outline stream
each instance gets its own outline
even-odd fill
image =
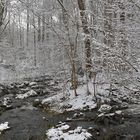
[[[71,118],[74,114],[76,112],[68,112],[63,114],[59,114],[51,113],[41,110],[43,109],[33,107],[31,103],[31,97],[28,103],[26,99],[26,102],[23,101],[21,107],[16,107],[12,109],[10,109],[4,112],[0,115],[0,122],[4,122],[8,121],[9,123],[10,129],[3,132],[0,136],[0,140],[43,140],[47,139],[45,134],[46,130],[58,124],[60,121],[65,122],[67,117]],[[80,120],[68,121],[67,124],[69,124],[72,128],[76,128],[77,126],[81,126],[84,128],[88,129],[92,126],[92,130],[88,130],[92,133],[93,137],[92,140],[139,140],[140,138],[139,131],[140,133],[140,105],[133,105],[132,108],[124,110],[125,117],[123,117],[123,123],[110,124],[100,123],[95,123],[94,119],[92,120],[91,118],[95,118],[96,111],[86,112],[84,112],[87,117],[90,118],[89,120]],[[135,113],[133,112],[136,111]]]
[[[1,95],[0,100],[4,100],[3,99],[8,97],[11,101],[10,100],[11,107],[5,109],[5,107],[1,105],[0,108],[0,123],[9,122],[9,127],[11,128],[5,131],[0,134],[0,140],[46,140],[46,130],[56,125],[60,122],[65,122],[70,125],[71,128],[74,129],[78,126],[81,126],[86,129],[91,133],[93,137],[92,136],[91,140],[140,140],[140,103],[136,104],[133,104],[129,105],[129,108],[122,110],[123,114],[124,115],[104,117],[102,120],[98,119],[97,121],[97,116],[98,112],[96,109],[91,111],[87,111],[81,112],[84,113],[84,117],[69,120],[66,118],[73,118],[74,114],[82,111],[75,111],[60,113],[60,114],[52,112],[46,111],[43,108],[39,107],[35,107],[34,108],[33,103],[35,99],[41,99],[46,98],[52,95],[52,93],[40,94],[36,95],[36,96],[23,99],[16,99],[15,96],[14,92],[10,89],[10,93],[6,94],[7,93]],[[53,90],[56,88],[52,88],[52,85],[49,85],[47,81],[47,87]],[[42,83],[40,83],[41,85],[42,87]]]

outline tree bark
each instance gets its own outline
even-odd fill
[[[2,0],[0,3],[0,27],[3,23],[3,20],[4,8]]]
[[[26,45],[28,48],[29,44],[29,7],[27,7],[27,26],[26,24],[27,28],[26,41]],[[27,1],[27,5],[29,2],[29,0]]]
[[[43,12],[42,21],[42,42],[44,42],[45,38],[45,16]]]
[[[36,41],[36,35],[35,22],[35,17],[33,12],[33,19],[34,31],[34,65],[36,68],[37,62],[37,57],[36,54],[37,56],[36,51],[36,46],[37,48]]]
[[[90,32],[88,28],[88,23],[86,13],[85,14],[86,9],[85,0],[77,0],[78,2],[78,4],[80,12],[81,19],[84,35],[85,33],[85,40],[84,41],[85,45],[85,49],[86,63],[86,71],[90,72],[91,70],[92,65],[91,54],[91,43],[90,36]]]
[[[39,16],[38,18],[38,42],[42,41],[41,40],[41,20]]]

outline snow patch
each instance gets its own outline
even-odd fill
[[[82,129],[82,127],[77,127],[77,128],[73,130],[69,130],[70,128],[70,126],[65,124],[66,125],[61,126],[57,128],[52,128],[47,131],[46,135],[47,135],[49,140],[57,140],[55,139],[60,140],[62,139],[67,140],[77,140],[75,139],[80,140],[86,140],[92,136],[90,133],[88,133],[86,129]]]
[[[118,115],[121,115],[122,113],[122,111],[120,110],[114,112]]]
[[[0,135],[2,131],[3,132],[5,130],[9,129],[11,128],[7,125],[10,123],[6,122],[5,123],[1,123],[0,126]]]
[[[10,102],[11,104],[11,99],[9,97],[5,97],[5,99],[4,97],[2,101],[1,101],[3,105],[4,106],[8,108],[11,107]]]
[[[76,110],[83,110],[85,108],[86,110],[86,108],[90,110],[90,109],[94,109],[96,106],[96,104],[94,100],[93,101],[94,97],[93,94],[89,95],[87,95],[87,90],[86,85],[82,86],[79,86],[77,90],[77,92],[78,96],[75,97],[72,89],[70,92],[70,95],[68,100],[67,100],[62,103],[61,102],[61,106],[66,106],[68,105],[72,107],[70,108],[66,108],[67,111]],[[91,85],[89,86],[90,88],[91,94],[93,90]]]
[[[29,91],[24,94],[17,94],[16,98],[18,99],[22,99],[26,98],[37,95],[37,93],[33,90],[31,90]]]
[[[112,107],[110,105],[104,104],[102,105],[101,105],[100,109],[97,111],[102,112],[109,112],[110,111]]]
[[[33,86],[38,84],[36,82],[32,82],[28,84],[30,85],[28,86]]]

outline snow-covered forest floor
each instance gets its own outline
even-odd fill
[[[108,90],[106,90],[107,85],[97,88],[100,92],[96,95],[100,102],[100,104],[97,103],[93,95],[93,86],[92,82],[89,82],[89,88],[92,95],[87,95],[86,84],[80,85],[77,90],[78,96],[74,96],[73,90],[70,90],[64,94],[62,88],[63,83],[60,79],[56,81],[53,76],[45,76],[32,79],[29,79],[23,82],[19,83],[6,84],[0,85],[1,89],[0,106],[0,133],[0,140],[28,140],[26,139],[35,140],[57,140],[55,139],[62,140],[76,140],[74,139],[83,140],[89,139],[94,140],[118,140],[139,139],[140,123],[140,114],[139,93],[135,94],[122,94],[114,90],[110,95]]]

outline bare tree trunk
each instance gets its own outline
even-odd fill
[[[72,85],[74,89],[74,93],[76,97],[77,95],[77,89],[76,91],[77,87],[77,79],[76,70],[76,66],[75,61],[73,61],[72,66]]]
[[[41,40],[41,20],[39,16],[38,18],[38,42],[42,41]]]
[[[19,41],[20,47],[23,47],[22,40],[23,40],[22,35],[21,20],[21,16],[20,18],[21,15],[19,15],[19,32],[20,36],[19,37]]]
[[[76,54],[76,47],[72,42],[69,31],[69,27],[68,23],[69,17],[68,19],[68,14],[63,4],[64,4],[63,1],[64,0],[57,0],[62,8],[63,20],[64,25],[66,30],[68,34],[67,33],[69,45],[70,47],[66,49],[70,49],[68,52],[69,57],[71,65],[72,70],[71,71],[71,86],[74,90],[74,93],[76,97],[77,95],[77,87],[78,79],[76,71],[76,64],[75,60]]]
[[[36,35],[35,22],[35,17],[33,12],[33,19],[34,31],[34,66],[38,65],[37,64],[36,49],[37,46],[36,45]]]
[[[94,92],[94,96],[97,103],[96,89],[96,74],[98,73],[93,73],[93,82]]]
[[[3,22],[4,18],[3,20],[4,8],[4,4],[3,0],[1,0],[0,3],[0,34],[2,32],[1,29],[2,24],[3,26]]]
[[[0,2],[0,27],[3,23],[3,19],[4,7],[2,2]]]
[[[85,58],[86,56],[85,60],[86,64],[85,65],[86,70],[87,86],[87,94],[89,95],[90,93],[88,85],[88,79],[90,78],[92,65],[91,54],[91,47],[90,32],[88,28],[88,24],[87,17],[85,11],[86,13],[86,9],[85,0],[76,0],[78,1],[79,11],[80,9],[80,14],[82,25],[83,31],[85,35],[85,41],[84,39],[85,48]]]
[[[85,38],[85,42],[84,40],[85,45],[85,49],[86,63],[86,71],[90,72],[92,66],[91,53],[91,47],[90,36],[90,32],[88,28],[88,23],[86,13],[85,14],[86,9],[85,0],[76,0],[78,1],[78,5],[80,10],[81,21],[82,23],[83,31],[86,37]]]
[[[42,42],[44,42],[45,36],[45,15],[43,13],[42,20]]]
[[[26,45],[28,49],[29,43],[29,7],[27,7],[27,26],[26,24],[27,28],[26,41]],[[27,2],[28,5],[29,1],[29,0]]]

